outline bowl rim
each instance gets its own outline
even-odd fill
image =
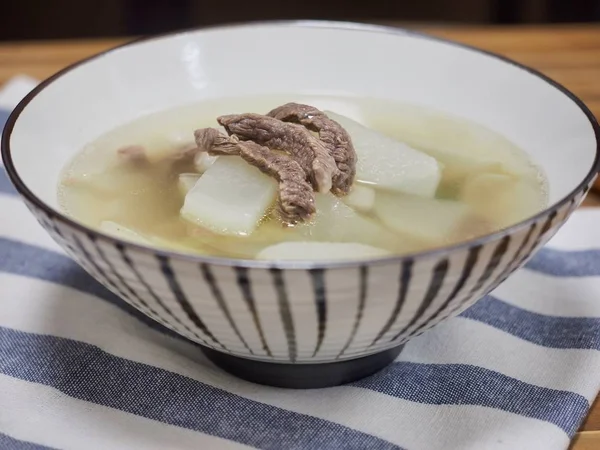
[[[426,33],[399,27],[347,21],[307,20],[274,20],[270,21],[253,21],[211,26],[204,26],[138,38],[80,60],[64,68],[41,82],[26,96],[15,107],[8,118],[2,134],[1,153],[5,168],[9,178],[21,196],[41,210],[52,220],[56,220],[95,239],[99,239],[115,246],[134,249],[145,254],[196,263],[204,263],[218,266],[290,270],[328,269],[397,263],[411,259],[437,257],[493,242],[524,229],[567,204],[592,181],[600,169],[600,126],[596,118],[583,101],[561,84],[548,77],[537,70],[495,53],[445,38],[430,35]],[[442,43],[461,48],[490,57],[524,70],[555,88],[575,103],[588,119],[594,132],[596,143],[596,153],[589,171],[580,183],[564,197],[536,214],[515,224],[477,238],[427,250],[398,255],[367,259],[335,260],[263,260],[210,256],[157,248],[121,239],[84,225],[45,203],[33,193],[19,175],[11,156],[10,139],[15,125],[22,112],[37,95],[56,80],[79,66],[124,48],[151,41],[180,36],[195,32],[260,27],[265,26],[295,27],[304,28],[319,28],[399,35],[405,35]]]

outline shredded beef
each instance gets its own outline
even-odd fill
[[[333,186],[332,191],[335,195],[342,196],[349,193],[355,177],[357,156],[349,135],[341,125],[313,106],[295,103],[287,103],[271,111],[267,115],[285,122],[294,122],[303,125],[308,129],[318,133],[319,137],[335,160],[338,170],[333,179]]]
[[[290,154],[300,165],[317,191],[322,192],[328,192],[332,187],[333,177],[337,175],[338,170],[335,160],[323,143],[307,129],[300,125],[289,123],[264,115],[250,113],[222,116],[217,119],[230,135],[234,135],[245,141],[252,141],[270,148],[284,151]]]

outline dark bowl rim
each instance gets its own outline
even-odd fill
[[[43,212],[52,220],[56,219],[66,225],[95,238],[99,238],[114,245],[129,248],[147,254],[195,263],[204,263],[220,266],[286,270],[329,269],[396,263],[409,259],[422,259],[444,255],[493,242],[524,229],[567,204],[591,182],[600,170],[600,126],[596,118],[583,101],[561,84],[548,77],[537,70],[495,53],[448,39],[434,36],[421,32],[398,27],[343,21],[311,20],[275,20],[273,21],[254,21],[212,26],[199,27],[139,38],[98,53],[69,65],[38,84],[12,111],[2,132],[1,155],[9,178],[21,196]],[[412,36],[451,45],[494,58],[528,72],[558,90],[576,104],[589,120],[595,135],[596,143],[596,154],[589,172],[579,184],[566,196],[535,215],[513,225],[489,234],[455,244],[412,253],[372,259],[317,261],[297,260],[283,260],[279,261],[242,259],[199,255],[157,248],[128,241],[103,233],[80,223],[48,205],[31,192],[19,175],[12,160],[10,145],[10,139],[16,122],[25,108],[37,95],[58,78],[86,63],[126,47],[154,40],[182,36],[192,32],[256,27],[277,26],[336,29]]]

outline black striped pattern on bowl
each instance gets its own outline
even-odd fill
[[[579,205],[592,185],[593,180],[565,202],[548,210],[523,226],[497,234],[495,238],[466,246],[403,258],[321,268],[252,267],[214,264],[163,253],[152,253],[73,226],[28,202],[28,207],[42,225],[68,254],[98,281],[133,306],[156,321],[185,337],[207,347],[236,356],[272,362],[318,363],[357,358],[395,347],[420,334],[445,319],[459,314],[501,283],[550,239]]]

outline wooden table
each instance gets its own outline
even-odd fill
[[[422,31],[475,46],[501,54],[538,69],[566,86],[582,99],[595,114],[600,118],[600,26],[596,25],[524,27],[513,28],[503,27],[418,27]],[[124,42],[125,39],[68,41],[0,44],[0,85],[17,74],[26,74],[39,79],[43,79],[71,63]],[[573,442],[572,450],[600,450],[600,396]],[[583,206],[600,206],[600,193],[591,193]]]

